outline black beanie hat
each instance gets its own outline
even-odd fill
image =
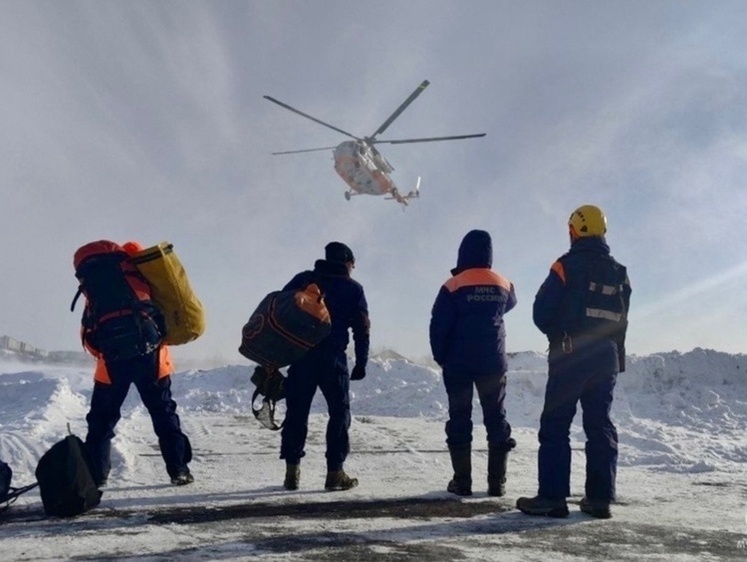
[[[347,262],[355,262],[355,259],[352,250],[346,245],[340,242],[333,241],[325,246],[325,259],[328,261],[344,263]]]

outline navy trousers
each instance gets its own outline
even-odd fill
[[[285,460],[287,464],[298,464],[305,455],[304,449],[308,431],[308,419],[312,402],[317,389],[320,389],[327,403],[329,417],[326,432],[326,454],[327,470],[332,471],[341,470],[350,450],[348,431],[351,423],[349,389],[349,377],[345,353],[322,353],[312,350],[288,369],[288,376],[285,384],[286,394],[286,416],[282,431],[280,458]]]
[[[153,353],[127,360],[107,363],[107,368],[112,384],[105,384],[96,382],[92,393],[90,410],[86,417],[88,424],[88,431],[85,443],[93,464],[95,481],[100,482],[107,479],[111,466],[110,456],[112,439],[115,435],[114,430],[121,416],[121,407],[128,393],[131,384],[135,385],[145,406],[149,412],[168,474],[172,477],[187,469],[192,456],[191,446],[188,439],[181,430],[179,417],[176,413],[177,406],[171,395],[171,376],[157,379],[158,365],[158,350]]]
[[[453,449],[471,447],[473,426],[472,418],[473,388],[476,388],[481,406],[489,445],[510,448],[511,427],[507,421],[504,404],[506,393],[506,374],[476,374],[457,369],[444,368],[443,377],[449,403],[449,418],[446,424],[447,445]]]
[[[579,365],[574,368],[566,368],[561,362],[560,366],[550,366],[544,407],[540,422],[538,463],[539,481],[539,496],[551,499],[560,499],[570,496],[571,453],[569,433],[578,403],[581,403],[583,415],[582,421],[587,440],[585,448],[586,460],[585,494],[590,500],[614,502],[618,451],[618,437],[616,429],[609,415],[612,403],[617,374],[613,373],[595,372]]]

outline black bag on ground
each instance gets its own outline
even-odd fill
[[[41,457],[36,470],[36,474],[45,513],[51,516],[69,517],[81,514],[97,506],[100,502],[102,492],[98,490],[93,478],[89,456],[81,439],[74,435],[69,435],[53,446]]]
[[[11,487],[12,471],[10,467],[6,462],[0,461],[0,503],[4,502],[8,496],[10,492]]]

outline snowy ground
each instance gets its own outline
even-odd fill
[[[536,432],[545,384],[545,357],[530,352],[511,356],[507,407],[518,445],[511,457],[507,498],[486,496],[486,446],[478,408],[473,457],[474,497],[461,499],[444,492],[451,471],[443,433],[446,399],[438,371],[401,360],[373,360],[365,380],[353,383],[352,453],[345,468],[362,482],[351,492],[324,492],[324,431],[326,420],[323,403],[316,400],[299,492],[282,490],[283,464],[278,458],[279,434],[262,428],[250,413],[249,365],[175,374],[174,389],[183,425],[195,449],[193,486],[169,486],[147,415],[132,390],[114,442],[113,471],[99,508],[74,519],[45,518],[37,490],[25,494],[0,519],[0,552],[3,560],[172,560],[427,560],[747,560],[747,438],[743,429],[747,426],[747,356],[696,350],[685,354],[671,353],[629,359],[629,371],[620,376],[613,413],[621,438],[617,504],[609,521],[592,520],[572,506],[569,519],[528,518],[514,509],[516,497],[536,493]],[[91,383],[90,369],[5,363],[0,363],[0,457],[14,468],[14,486],[31,482],[38,457],[70,428],[83,438]],[[574,425],[573,503],[583,491],[583,431]]]

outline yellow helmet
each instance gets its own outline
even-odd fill
[[[592,205],[583,205],[575,210],[570,217],[568,223],[572,238],[581,237],[604,236],[607,230],[607,222],[604,213],[599,207]]]

